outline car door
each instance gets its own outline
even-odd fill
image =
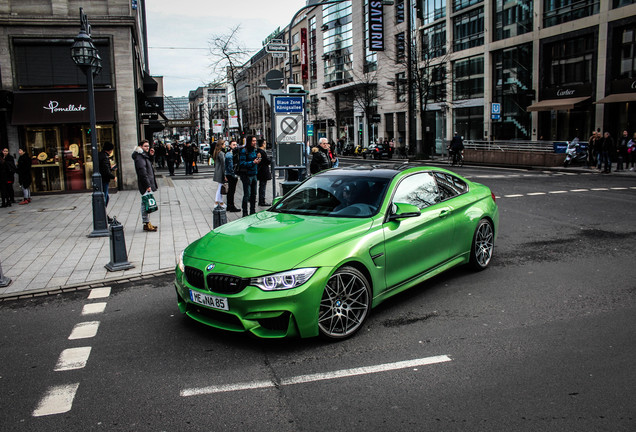
[[[452,239],[454,226],[451,207],[442,201],[442,196],[436,182],[431,173],[427,172],[421,172],[409,176],[401,180],[394,193],[392,199],[392,203],[407,203],[417,206],[421,211],[421,215],[402,219],[397,221],[387,221],[384,225],[384,232],[386,263],[385,279],[387,288],[390,289],[427,271],[446,261],[450,255],[450,249],[449,244]]]

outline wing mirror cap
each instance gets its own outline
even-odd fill
[[[416,206],[411,204],[403,203],[393,203],[391,206],[391,213],[389,217],[389,221],[394,221],[406,218],[417,217],[421,215],[421,210]]]

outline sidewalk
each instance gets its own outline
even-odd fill
[[[143,232],[140,211],[140,195],[137,190],[121,191],[111,194],[107,212],[123,225],[128,258],[134,268],[125,271],[109,272],[104,266],[110,262],[110,237],[87,238],[92,229],[92,216],[91,193],[34,196],[31,204],[0,209],[0,217],[3,233],[0,237],[0,262],[4,276],[13,280],[8,287],[0,288],[0,300],[23,296],[44,295],[122,280],[133,280],[173,272],[178,254],[189,244],[212,230],[213,224],[212,218],[217,184],[212,181],[213,167],[203,166],[199,168],[199,173],[186,177],[182,165],[174,177],[169,177],[167,170],[157,169],[158,191],[154,194],[158,199],[159,211],[150,215],[151,222],[159,227],[157,232]],[[235,197],[235,205],[241,207],[242,185],[239,180]],[[241,212],[227,212],[228,223],[241,217]],[[269,180],[266,201],[272,202],[272,184]],[[281,181],[276,178],[278,188]]]

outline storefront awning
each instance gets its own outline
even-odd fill
[[[527,111],[547,111],[568,110],[573,109],[575,105],[590,98],[590,96],[583,97],[570,98],[558,99],[553,99],[543,100],[531,105],[527,109]]]
[[[593,103],[597,104],[612,103],[623,102],[627,102],[636,101],[636,93],[621,93],[619,94],[612,94]]]

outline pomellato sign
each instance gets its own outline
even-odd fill
[[[58,112],[81,112],[86,110],[87,108],[82,105],[76,106],[74,104],[70,104],[66,107],[59,107],[59,102],[51,100],[47,106],[43,107],[45,110],[49,110],[51,114]]]
[[[67,91],[33,92],[34,91],[14,92],[14,99],[12,121],[13,125],[63,124],[90,123],[87,91],[73,90]],[[95,114],[97,123],[111,122],[115,121],[115,91],[111,89],[95,90]]]

